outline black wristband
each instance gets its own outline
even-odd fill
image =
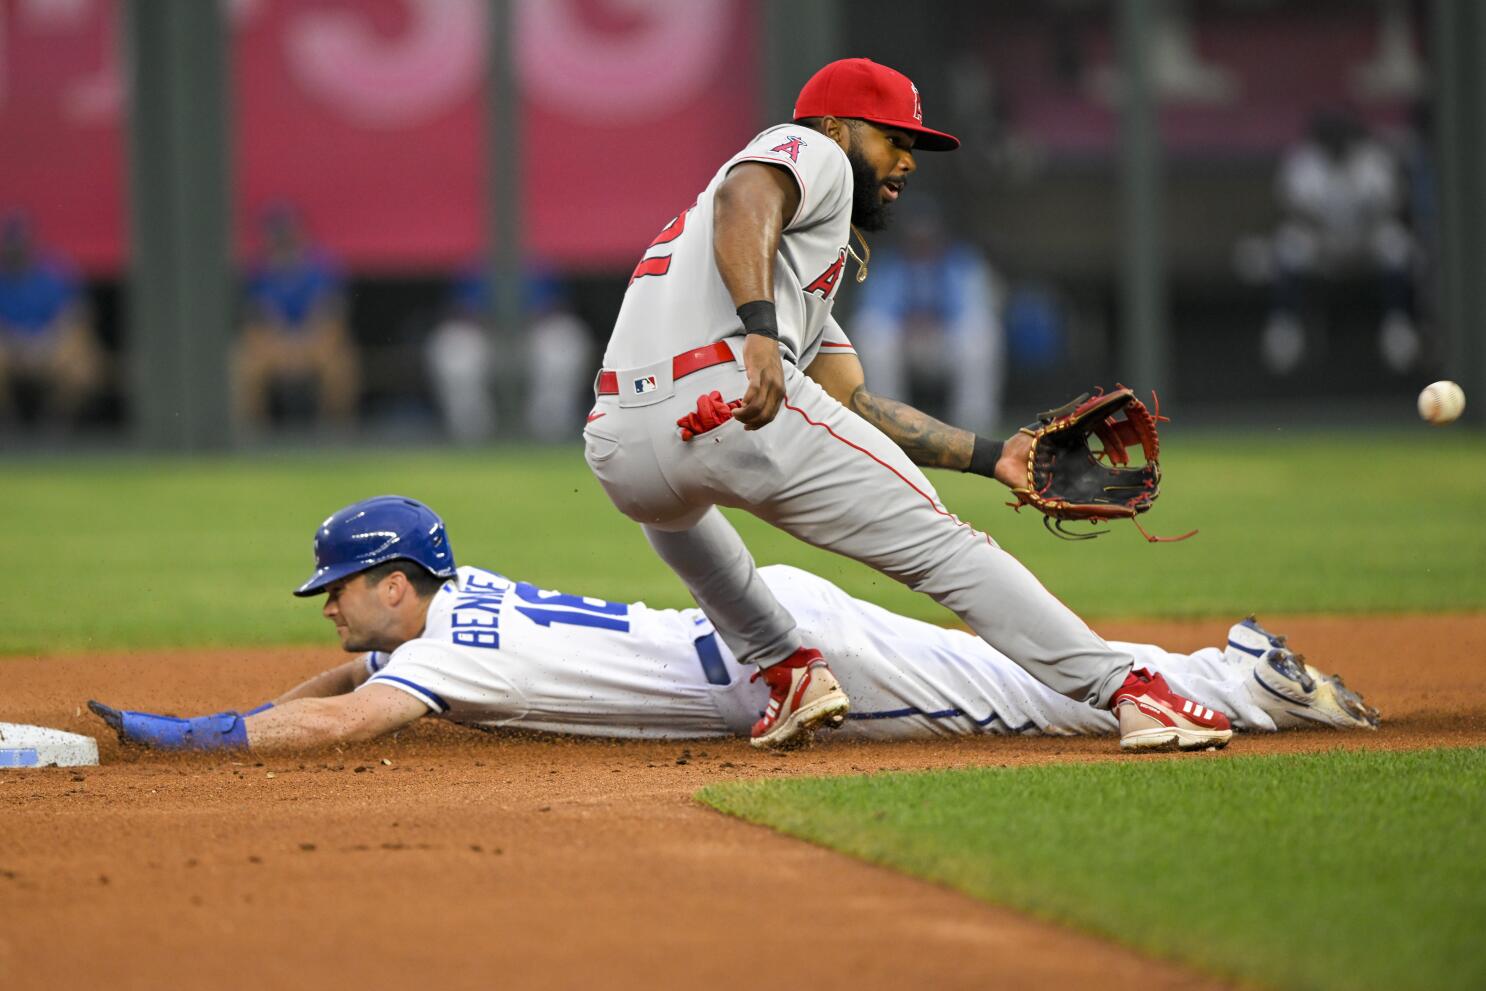
[[[743,304],[736,311],[746,333],[760,335],[778,341],[780,336],[777,325],[776,307],[772,301],[758,300]]]
[[[1004,450],[1004,441],[990,439],[976,434],[969,466],[963,471],[994,478],[996,466]]]

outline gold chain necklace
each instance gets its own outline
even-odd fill
[[[871,252],[870,247],[864,236],[854,225],[850,225],[851,232],[861,243],[863,254],[859,255],[849,241],[846,247],[847,251],[859,266],[854,279],[859,285],[867,280]]]

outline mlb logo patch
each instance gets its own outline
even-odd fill
[[[633,385],[635,394],[640,395],[652,392],[657,389],[657,381],[655,375],[650,375],[635,379]]]

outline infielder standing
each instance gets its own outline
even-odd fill
[[[1136,666],[1130,653],[1104,642],[995,542],[949,514],[919,466],[972,471],[1013,486],[1026,465],[1027,437],[998,442],[941,423],[906,405],[868,393],[852,345],[829,313],[852,255],[858,281],[866,277],[870,252],[860,232],[878,230],[916,168],[915,150],[946,151],[958,146],[956,137],[924,127],[918,91],[904,75],[865,58],[831,62],[806,83],[794,108],[794,123],[768,128],[725,164],[694,204],[665,226],[636,267],[605,354],[585,432],[586,460],[617,508],[642,525],[650,544],[683,580],[734,654],[770,686],[770,706],[751,731],[756,746],[785,745],[820,725],[841,726],[850,704],[816,648],[805,643],[791,615],[762,580],[740,537],[715,507],[740,507],[800,538],[867,564],[948,606],[983,639],[1059,694],[1118,714],[1123,748],[1193,749],[1227,744],[1232,730],[1223,714],[1173,693]]]
[[[88,704],[129,742],[166,748],[292,750],[370,738],[430,715],[477,727],[654,740],[744,735],[767,703],[767,689],[750,681],[699,610],[662,610],[547,591],[480,568],[457,566],[441,520],[426,505],[400,497],[383,495],[333,513],[315,532],[315,570],[294,594],[326,596],[323,610],[354,659],[315,677],[260,709],[183,719]],[[802,632],[815,641],[832,643],[841,682],[855,706],[842,734],[859,739],[905,739],[994,733],[1104,733],[1115,729],[1114,717],[1050,691],[976,637],[905,618],[851,598],[823,578],[776,565],[760,572],[761,579],[799,619]],[[1118,645],[1181,687],[1202,690],[1243,729],[1260,731],[1305,724],[1359,729],[1376,723],[1377,715],[1337,681],[1309,666],[1249,619],[1231,627],[1227,646],[1182,656],[1151,645]]]

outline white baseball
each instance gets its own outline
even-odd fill
[[[1418,396],[1418,410],[1421,417],[1427,422],[1436,426],[1443,426],[1456,420],[1465,409],[1465,396],[1460,386],[1452,381],[1445,380],[1430,384]]]

